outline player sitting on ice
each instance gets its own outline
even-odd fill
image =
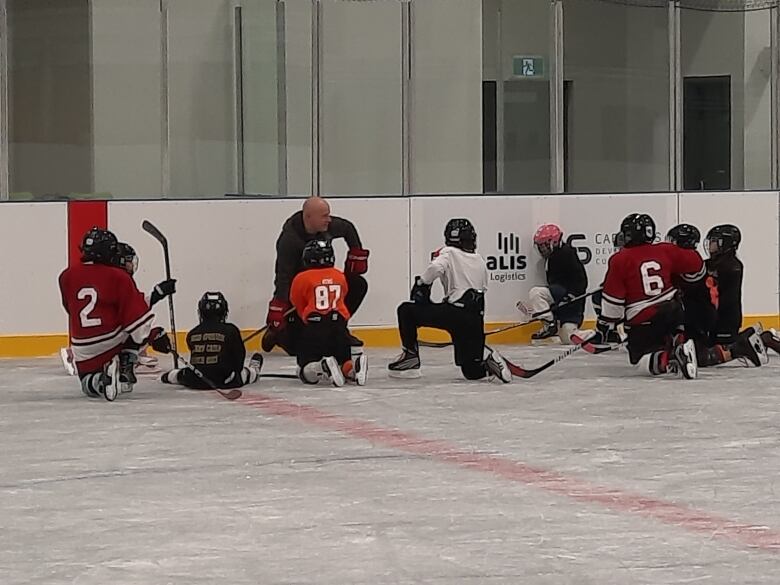
[[[653,244],[656,232],[654,220],[647,214],[631,214],[622,221],[620,231],[623,235],[624,247],[609,259],[602,295],[602,311],[596,325],[605,338],[620,322],[625,320],[630,363],[651,374],[678,373],[689,380],[697,377],[696,349],[693,340],[684,340],[684,313],[672,280],[678,278],[689,283],[695,283],[703,279],[706,273],[702,259],[695,250],[685,249],[667,242]]]
[[[674,282],[681,293],[685,316],[685,329],[686,337],[695,341],[698,365],[702,367],[717,365],[739,358],[745,358],[756,366],[760,366],[765,353],[762,342],[754,328],[749,328],[740,333],[737,324],[741,324],[741,263],[739,264],[739,278],[727,278],[725,282],[729,287],[733,287],[724,298],[720,298],[718,283],[712,274],[692,284],[680,279]],[[671,228],[667,234],[666,240],[684,249],[696,250],[700,242],[700,232],[694,225],[684,223]],[[739,319],[731,321],[736,327],[726,333],[721,326],[719,335],[717,327],[721,311],[725,316],[739,312]],[[736,304],[730,307],[724,304],[728,298]]]
[[[133,277],[138,267],[138,258],[133,246],[123,242],[117,242],[115,255],[112,261],[114,265],[125,270]],[[159,301],[175,292],[176,279],[170,279],[157,284],[151,294],[146,296],[147,303],[151,307]],[[143,369],[148,372],[155,372],[158,364],[157,357],[146,354],[148,346],[144,346],[139,351],[136,369]],[[75,362],[71,346],[60,350],[64,366],[70,375],[76,375]]]
[[[485,348],[484,323],[484,295],[487,288],[488,274],[484,258],[476,252],[477,236],[475,229],[468,219],[449,219],[444,232],[445,246],[440,249],[422,275],[416,277],[411,293],[411,301],[401,303],[397,310],[399,328],[402,344],[402,354],[393,362],[388,365],[390,375],[416,377],[420,375],[420,362],[417,333],[418,327],[425,326],[445,330],[451,335],[454,347],[455,363],[459,366],[465,378],[475,380],[491,375],[505,382],[511,382],[511,374],[503,357],[497,351]],[[439,278],[444,286],[445,296],[442,303],[432,303],[430,297],[432,283]]]
[[[186,341],[190,352],[190,364],[199,371],[202,377],[189,368],[177,368],[164,373],[161,377],[162,383],[177,384],[194,389],[203,390],[213,388],[203,378],[222,389],[238,388],[257,381],[263,362],[262,354],[254,353],[245,367],[246,350],[237,326],[226,321],[229,310],[227,300],[221,292],[205,292],[198,303],[199,324],[187,333]],[[163,353],[171,353],[170,344],[166,349],[154,345],[154,349]]]
[[[81,262],[66,269],[58,277],[63,306],[68,314],[73,354],[83,393],[91,397],[102,397],[112,402],[120,393],[132,391],[136,378],[133,370],[140,347],[149,342],[153,318],[149,305],[128,272],[116,266],[117,238],[111,231],[93,227],[84,237],[81,246]]]
[[[329,240],[314,239],[305,244],[302,255],[303,270],[295,274],[290,287],[290,299],[301,325],[298,350],[296,356],[300,378],[304,383],[313,384],[328,382],[337,387],[342,387],[347,379],[359,385],[365,384],[367,373],[367,359],[360,346],[353,346],[347,326],[350,315],[344,300],[348,291],[347,279],[342,271],[334,267],[335,253]]]
[[[546,275],[547,285],[534,287],[529,290],[528,313],[538,313],[549,310],[552,304],[566,304],[559,309],[553,309],[541,316],[543,327],[532,335],[532,340],[541,340],[559,336],[561,343],[570,344],[572,335],[582,333],[578,331],[584,318],[585,298],[569,303],[571,299],[585,294],[588,283],[585,268],[575,249],[563,240],[563,232],[556,224],[544,224],[538,228],[533,238],[534,245],[546,263]],[[523,304],[519,301],[518,308]]]

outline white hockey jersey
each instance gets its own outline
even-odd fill
[[[483,293],[487,290],[488,276],[487,266],[483,257],[475,252],[466,252],[456,247],[446,246],[439,250],[437,255],[428,266],[421,276],[422,281],[426,284],[431,284],[439,277],[444,287],[446,302],[455,303],[460,300],[463,295],[467,290],[472,289]]]

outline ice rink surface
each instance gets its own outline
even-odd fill
[[[651,379],[633,373],[622,350],[596,356],[578,352],[532,380],[505,385],[461,380],[448,349],[423,352],[424,377],[413,381],[388,379],[385,367],[393,351],[369,351],[370,377],[366,387],[306,387],[294,380],[264,379],[232,403],[211,392],[194,392],[162,385],[153,377],[143,377],[133,393],[112,403],[85,398],[56,358],[0,361],[1,502],[0,584],[148,585],[183,584],[387,585],[392,584],[743,584],[780,582],[780,468],[778,356],[763,368],[725,367],[703,370],[699,380]],[[533,368],[563,349],[554,347],[501,347],[512,361]],[[292,373],[292,359],[271,355],[263,370]]]

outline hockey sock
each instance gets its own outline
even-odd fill
[[[162,374],[161,379],[162,382],[168,384],[181,384],[180,375],[183,371],[183,369],[173,369]]]
[[[670,352],[665,350],[663,351],[658,351],[648,354],[643,355],[637,363],[636,366],[638,369],[646,371],[653,375],[659,375],[667,372],[670,359]]]
[[[703,349],[697,357],[700,366],[705,367],[721,364],[729,361],[732,359],[731,352],[718,343],[712,347]]]

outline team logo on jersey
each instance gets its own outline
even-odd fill
[[[527,256],[521,253],[521,240],[519,236],[511,232],[507,233],[497,232],[497,253],[486,257],[487,267],[490,273],[490,280],[501,283],[511,281],[521,281],[526,279],[525,271],[527,267]]]

